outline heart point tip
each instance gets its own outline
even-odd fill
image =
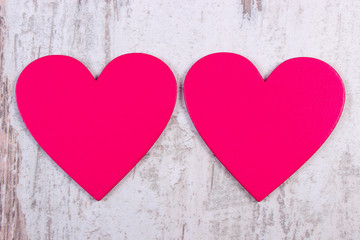
[[[268,196],[262,196],[260,197],[256,196],[258,197],[253,196],[254,199],[258,202],[260,202],[266,198]]]
[[[105,196],[106,195],[103,195],[99,196],[91,196],[97,201],[101,201]]]

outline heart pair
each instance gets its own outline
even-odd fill
[[[49,56],[38,59],[27,66],[20,75],[16,88],[17,103],[21,116],[32,135],[45,152],[72,178],[92,196],[97,200],[101,200],[137,163],[148,151],[163,131],[172,114],[176,100],[176,81],[173,74],[166,64],[154,57],[146,54],[134,53],[120,56],[110,62],[96,81],[84,65],[71,57],[63,56]],[[297,58],[286,61],[276,68],[265,82],[253,64],[242,56],[231,53],[217,53],[206,56],[194,64],[187,74],[184,85],[184,94],[187,108],[194,125],[205,142],[221,162],[256,200],[260,201],[264,198],[289,177],[310,158],[328,137],[338,121],[344,105],[344,87],[340,77],[327,63],[311,58]]]

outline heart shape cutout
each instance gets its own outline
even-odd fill
[[[96,200],[101,200],[138,162],[148,151],[158,138],[166,126],[172,114],[175,105],[177,88],[175,77],[167,65],[160,60],[147,54],[134,53],[120,56],[116,58],[107,65],[96,81],[92,75],[85,66],[74,58],[59,55],[43,57],[29,64],[22,72],[17,82],[16,89],[16,96],[18,108],[25,124],[34,138],[46,153],[73,179]]]
[[[284,62],[274,70],[265,82],[256,68],[250,61],[239,55],[231,53],[217,53],[206,56],[195,63],[188,72],[184,85],[184,94],[187,108],[194,125],[205,142],[215,155],[244,188],[258,201],[262,200],[287,179],[296,171],[312,156],[328,137],[337,123],[342,112],[345,98],[344,86],[341,79],[334,69],[327,64],[319,60],[311,58],[295,58]]]

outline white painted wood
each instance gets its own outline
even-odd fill
[[[19,172],[14,199],[19,203],[19,210],[24,223],[15,231],[24,231],[20,238],[39,239],[360,239],[360,99],[360,2],[343,0],[259,1],[219,0],[177,1],[162,0],[158,1],[135,0],[113,1],[88,1],[21,0],[2,3],[6,28],[2,81],[8,78],[10,89],[8,98],[10,115],[9,122],[16,133],[15,142],[19,144],[20,164],[11,171]],[[345,83],[347,99],[343,115],[333,134],[323,146],[299,171],[261,203],[257,203],[239,184],[216,159],[197,134],[186,111],[182,94],[183,81],[187,71],[196,60],[210,53],[219,51],[229,51],[241,54],[252,60],[265,78],[280,62],[293,57],[306,56],[319,58],[329,63],[339,72]],[[159,57],[170,66],[177,78],[179,89],[178,101],[171,121],[160,138],[144,159],[100,202],[95,201],[62,171],[38,146],[24,126],[17,110],[14,94],[16,79],[27,64],[39,57],[50,54],[62,54],[74,57],[82,61],[96,77],[111,59],[128,52],[145,52]],[[9,157],[3,153],[2,158],[4,163]]]

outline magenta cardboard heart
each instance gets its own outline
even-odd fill
[[[138,162],[148,151],[160,135],[170,119],[176,100],[176,81],[173,74],[167,65],[157,58],[145,54],[135,53],[121,56],[110,62],[96,80],[83,64],[75,59],[65,56],[49,56],[41,58],[33,62],[24,69],[18,80],[16,88],[16,95],[18,107],[25,124],[37,142],[50,157],[72,178],[92,196],[97,200],[102,199]]]
[[[231,53],[217,53],[206,56],[195,63],[187,74],[184,85],[184,92],[187,109],[196,128],[207,145],[226,168],[257,201],[261,201],[295,172],[313,155],[329,136],[337,123],[342,112],[345,98],[344,86],[341,79],[334,69],[324,62],[311,58],[296,58],[286,61],[277,67],[265,81],[263,79],[254,65],[247,59],[239,55]]]

